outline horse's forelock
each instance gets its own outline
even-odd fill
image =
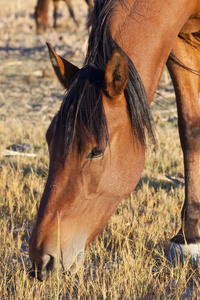
[[[103,78],[105,69],[114,47],[119,47],[112,38],[110,31],[110,21],[113,10],[119,1],[125,4],[124,0],[114,0],[106,1],[96,0],[94,8],[89,20],[91,28],[88,44],[88,49],[83,68],[78,73],[71,85],[64,99],[58,114],[58,125],[61,129],[65,145],[65,152],[67,156],[70,153],[77,127],[81,129],[81,133],[86,136],[90,135],[93,140],[98,144],[109,142],[108,130],[102,100],[102,94]],[[145,143],[145,125],[151,138],[154,139],[154,132],[151,113],[144,86],[136,69],[129,57],[124,53],[127,58],[129,70],[129,79],[125,91],[125,95],[127,103],[127,108],[130,118],[135,138],[143,144]],[[81,153],[81,143],[79,149]]]

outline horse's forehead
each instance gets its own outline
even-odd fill
[[[79,70],[79,72],[77,84],[81,83],[79,82],[85,82],[83,83],[89,82],[91,86],[96,86],[98,83],[98,87],[101,82],[102,84],[102,80],[104,73],[104,71],[97,67],[93,65],[89,64]]]

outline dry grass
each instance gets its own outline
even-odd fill
[[[156,96],[157,101],[164,103],[164,108],[154,104],[153,108],[157,122],[158,140],[157,146],[151,145],[147,146],[146,165],[137,189],[128,199],[124,199],[104,230],[86,250],[84,264],[77,274],[72,275],[58,276],[42,283],[28,277],[27,273],[30,263],[28,256],[28,241],[35,219],[39,202],[44,186],[48,170],[48,156],[45,138],[45,132],[52,117],[58,108],[62,93],[60,87],[53,78],[46,79],[36,75],[33,81],[26,78],[34,71],[42,71],[48,62],[47,52],[23,54],[8,50],[4,52],[4,58],[1,62],[1,75],[2,89],[0,93],[0,151],[11,145],[29,143],[31,147],[30,151],[37,153],[36,158],[22,157],[7,157],[0,155],[0,265],[0,299],[174,299],[198,299],[200,286],[199,274],[200,268],[192,266],[186,261],[184,265],[174,267],[167,262],[166,257],[170,239],[177,231],[180,225],[180,212],[184,197],[184,189],[176,183],[167,180],[165,174],[180,180],[180,176],[183,172],[182,154],[179,143],[173,94],[170,92],[171,86],[163,86],[159,89],[171,101],[165,101]],[[17,28],[12,35],[10,31],[3,33],[8,42],[21,43],[14,39]],[[26,32],[33,44],[39,43],[33,34]],[[73,61],[80,59],[72,48],[71,54]],[[23,61],[22,65],[16,63],[10,68],[9,62]],[[40,37],[40,43],[46,38]],[[76,51],[79,46],[74,46]]]
[[[165,257],[165,252],[169,244],[169,240],[177,230],[180,224],[180,210],[184,196],[183,188],[163,179],[165,174],[175,176],[183,171],[180,148],[178,142],[177,129],[171,124],[161,122],[158,127],[159,137],[159,147],[150,146],[147,151],[146,166],[139,184],[135,192],[121,203],[105,229],[87,249],[83,266],[76,275],[67,275],[52,279],[42,283],[30,279],[27,275],[27,271],[30,266],[28,255],[28,239],[36,216],[36,212],[47,174],[48,166],[48,156],[44,139],[45,129],[43,125],[36,127],[31,124],[25,130],[22,123],[4,127],[1,121],[0,126],[0,132],[1,144],[5,142],[4,134],[11,139],[16,138],[18,142],[30,142],[37,151],[37,158],[30,159],[25,157],[13,158],[1,157],[0,179],[1,231],[1,254],[0,287],[1,299],[55,299],[58,295],[60,299],[119,299],[187,299],[187,293],[193,290],[193,294],[188,299],[197,299],[200,282],[198,277],[199,269],[193,269],[187,261],[184,266],[170,266]],[[57,288],[59,284],[59,293]]]

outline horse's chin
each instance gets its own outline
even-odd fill
[[[70,267],[66,267],[65,271],[61,272],[63,271],[59,272],[62,273],[64,275],[70,274],[71,275],[77,272],[78,268],[79,269],[83,262],[84,258],[84,251],[80,251],[76,256],[76,257],[74,261],[71,265]]]

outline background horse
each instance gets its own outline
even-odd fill
[[[48,25],[48,13],[50,0],[38,0],[37,4],[35,8],[35,16],[36,26],[36,30],[38,33],[42,31],[46,30],[46,29]],[[57,26],[58,10],[59,0],[53,0],[54,8],[53,15],[54,21],[53,26],[56,30]],[[71,0],[63,0],[66,4],[68,8],[70,15],[74,21],[77,26],[78,26],[77,20],[76,20],[72,5],[71,4]],[[93,4],[92,5],[92,0],[85,0],[88,6],[88,14],[91,12]]]
[[[57,114],[52,121],[47,131],[46,137],[49,148],[50,163],[47,181],[41,201],[35,226],[30,241],[30,257],[33,264],[33,272],[41,281],[59,266],[61,273],[82,263],[86,245],[101,231],[116,208],[121,199],[129,195],[137,184],[143,169],[145,157],[145,127],[151,139],[154,139],[154,130],[149,105],[152,100],[166,62],[173,80],[176,92],[179,121],[179,130],[185,165],[185,200],[182,212],[182,225],[180,230],[172,240],[169,258],[174,259],[174,255],[189,253],[196,259],[199,254],[200,230],[199,163],[199,148],[200,116],[199,89],[200,43],[199,39],[200,21],[200,0],[156,1],[123,1],[117,0],[105,1],[97,0],[90,20],[91,28],[87,53],[84,65],[80,70],[69,62],[59,57],[49,45],[50,57],[55,71],[60,81],[68,91]]]

